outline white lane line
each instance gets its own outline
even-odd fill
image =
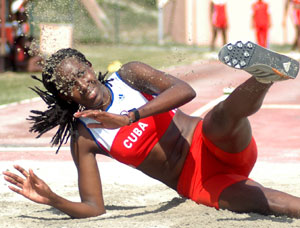
[[[264,104],[263,103],[262,108],[267,109],[300,109],[300,105],[294,104]]]
[[[199,117],[200,116],[204,113],[211,109],[220,102],[224,100],[229,96],[227,95],[223,95],[220,97],[216,98],[216,99],[211,101],[200,108],[191,114],[191,116],[195,116]]]
[[[223,95],[211,101],[197,110],[190,115],[192,116],[196,116],[198,117],[202,115],[211,109],[220,102],[224,100],[228,97],[227,93],[226,95]],[[300,109],[300,105],[296,104],[263,104],[261,108],[264,109]]]
[[[56,151],[57,147],[0,147],[0,152],[9,152],[28,151]],[[211,109],[220,102],[224,100],[229,96],[227,94],[219,97],[211,101],[197,110],[190,115],[193,116],[200,116]],[[300,109],[300,105],[294,104],[265,104],[261,106],[264,109]],[[69,147],[61,147],[60,150],[67,151],[71,150],[70,149]],[[1,110],[1,105],[0,108]]]
[[[0,105],[0,109],[6,108],[8,107],[15,106],[21,104],[25,104],[41,100],[43,100],[39,97],[34,97],[36,98],[27,99],[17,102],[10,103],[8,104]]]

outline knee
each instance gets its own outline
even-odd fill
[[[231,118],[229,114],[224,107],[224,102],[221,102],[218,104],[211,110],[205,115],[203,125],[204,131],[209,128],[220,128],[224,129],[225,126],[230,122],[230,118]]]

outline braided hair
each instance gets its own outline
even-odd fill
[[[47,109],[45,111],[35,110],[30,111],[35,115],[31,115],[27,118],[32,124],[29,130],[31,132],[37,132],[38,134],[37,139],[46,132],[58,126],[58,129],[52,138],[51,142],[52,146],[58,146],[56,152],[57,154],[62,144],[67,142],[70,137],[76,136],[77,129],[76,128],[76,119],[72,116],[76,111],[84,109],[78,103],[71,101],[67,101],[60,96],[65,90],[62,86],[62,84],[56,80],[56,68],[65,58],[74,57],[80,61],[90,66],[91,64],[84,55],[75,49],[68,48],[64,49],[61,49],[49,57],[45,62],[42,74],[42,80],[33,75],[32,78],[41,82],[47,90],[44,91],[37,87],[31,88],[34,92],[38,94],[47,105]],[[107,72],[103,75],[100,71],[98,79],[103,84],[107,82],[105,79]]]

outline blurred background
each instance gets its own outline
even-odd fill
[[[227,28],[226,27],[227,42],[235,42],[239,40],[250,40],[256,42],[256,37],[253,25],[253,4],[257,1],[251,0],[122,0],[0,0],[1,14],[0,79],[0,105],[34,97],[35,95],[28,87],[34,86],[36,82],[30,78],[31,73],[41,77],[42,64],[44,59],[57,50],[64,47],[73,47],[84,53],[94,66],[96,71],[113,71],[128,61],[136,60],[144,62],[160,69],[187,64],[204,59],[216,60],[217,50],[224,44],[221,36],[216,36],[215,43],[216,49],[212,48],[212,3],[226,6]],[[270,17],[269,33],[267,38],[268,48],[293,55],[297,59],[299,50],[291,50],[296,34],[293,19],[292,7],[287,8],[287,16],[285,16],[286,6],[286,0],[268,0],[268,13]]]

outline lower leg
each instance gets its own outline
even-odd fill
[[[296,46],[298,49],[299,51],[300,49],[300,36],[299,38],[300,34],[300,25],[298,25],[297,27],[297,31],[296,35],[297,33],[296,40]]]
[[[211,51],[214,51],[215,49],[215,42],[217,34],[217,30],[218,29],[214,28],[212,30],[212,38],[210,47]]]
[[[269,89],[273,83],[261,83],[257,81],[254,77],[251,77],[235,89],[223,103],[223,107],[230,116],[234,119],[247,117],[253,114],[259,110],[267,93]]]
[[[252,212],[268,215],[270,214],[277,215],[285,215],[291,217],[300,217],[300,198],[291,195],[283,192],[264,187],[258,183],[250,180],[239,182],[228,187],[221,193],[219,200],[219,205],[221,209],[227,209],[232,211],[241,213]]]
[[[239,41],[235,44],[229,44],[224,46],[219,53],[219,59],[226,65],[236,69],[242,69],[254,76],[249,79],[238,87],[226,100],[220,103],[215,107],[205,116],[203,124],[203,132],[215,145],[228,152],[236,153],[246,148],[252,137],[250,124],[247,117],[258,111],[268,90],[275,81],[287,80],[296,77],[299,71],[299,62],[286,56],[271,51],[261,47],[249,41],[246,44]]]
[[[299,48],[299,26],[297,25],[295,26],[296,34],[295,39],[293,44],[292,45],[292,50],[297,50],[295,49]]]
[[[227,42],[227,29],[226,28],[222,28],[222,34],[223,40],[223,44],[224,46]]]

